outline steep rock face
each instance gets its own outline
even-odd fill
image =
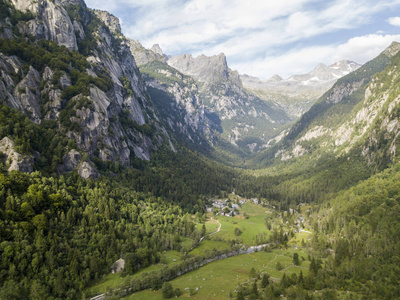
[[[78,50],[77,41],[74,31],[74,27],[63,4],[69,1],[51,1],[41,0],[37,1],[25,0],[11,0],[16,9],[25,12],[29,11],[34,14],[35,18],[25,23],[20,23],[18,26],[21,32],[35,36],[40,39],[46,39],[54,41],[61,45],[65,46],[71,50]]]
[[[136,64],[130,48],[130,41],[122,36],[118,19],[107,12],[88,9],[82,0],[57,1],[41,0],[36,2],[26,1],[13,1],[15,9],[32,13],[18,21],[13,30],[21,36],[28,33],[36,37],[36,41],[31,45],[51,57],[49,61],[36,63],[41,68],[34,68],[35,61],[26,60],[25,56],[0,54],[0,101],[23,112],[34,122],[39,124],[44,120],[56,120],[59,124],[59,129],[66,132],[67,136],[76,142],[79,149],[104,161],[112,161],[127,166],[133,157],[150,160],[150,152],[167,142],[172,147],[172,142],[157,118],[155,109]],[[65,51],[51,44],[38,43],[40,39],[50,40],[71,50],[78,50],[80,54]],[[89,170],[94,166],[85,164],[82,170]],[[92,171],[81,171],[82,174],[92,173],[96,176]]]
[[[95,167],[94,167],[92,163],[87,162],[83,162],[79,164],[78,169],[78,173],[82,178],[86,179],[90,178],[94,178],[95,179],[99,177],[99,174]]]
[[[221,52],[219,55],[208,57],[204,55],[201,55],[195,58],[194,59],[192,55],[188,54],[179,55],[171,58],[168,60],[168,64],[173,67],[187,75],[191,76],[195,79],[206,84],[208,86],[212,86],[218,83],[228,83],[230,80],[232,84],[236,84],[241,86],[241,82],[236,79],[235,76],[229,79],[229,72],[227,63],[225,55]]]
[[[39,72],[30,66],[26,74],[23,74],[22,65],[20,61],[15,57],[8,57],[0,53],[0,69],[1,73],[0,82],[0,100],[10,106],[26,112],[30,114],[32,120],[36,123],[40,123],[40,113],[39,108],[40,96],[40,92],[38,88],[41,80]],[[18,73],[22,74],[22,79],[16,84],[14,80],[9,74]]]
[[[0,142],[0,150],[5,156],[5,161],[8,172],[9,171],[17,170],[18,171],[31,173],[33,171],[34,157],[30,155],[24,155],[19,153],[15,150],[15,146],[14,141],[7,137],[4,137]]]
[[[121,34],[121,28],[120,23],[118,18],[106,11],[96,10],[94,10],[94,11],[96,15],[100,20],[104,22],[105,25],[109,28],[112,33]]]
[[[59,173],[70,172],[74,170],[79,164],[81,162],[82,156],[77,150],[73,149],[74,150],[71,150],[64,156],[63,161],[64,162],[63,165],[59,165],[58,167],[58,171]]]
[[[110,121],[118,117],[125,109],[127,118],[131,119],[140,126],[154,120],[154,112],[151,101],[146,96],[147,92],[128,45],[129,42],[120,36],[120,26],[117,18],[106,12],[97,10],[93,12],[109,26],[107,30],[101,26],[96,34],[101,39],[97,44],[97,51],[93,51],[87,59],[92,64],[92,73],[96,74],[96,70],[108,70],[114,86],[111,91],[105,92],[95,86],[90,88],[90,94],[89,98],[94,103],[95,109],[77,110],[76,119],[85,130],[85,134],[73,134],[80,148],[92,153],[96,149],[100,137],[106,146],[102,149],[100,158],[104,160],[117,160],[128,166],[131,154],[149,161],[151,151],[155,146],[151,138],[141,132],[126,126],[122,129],[121,123]],[[116,40],[120,42],[118,49],[114,49]],[[160,136],[155,140],[162,141],[162,137]],[[145,107],[149,113],[144,113]],[[114,134],[109,134],[111,129]],[[132,138],[126,139],[127,135]]]
[[[186,136],[191,141],[194,143],[201,143],[203,138],[207,139],[211,143],[213,136],[210,126],[209,121],[205,115],[205,109],[203,104],[199,97],[197,87],[191,79],[183,79],[182,85],[177,82],[168,85],[160,83],[160,81],[152,79],[147,80],[148,86],[163,92],[165,96],[171,98],[170,103],[164,103],[165,105],[169,105],[171,110],[169,114],[164,114],[164,118],[166,118],[166,122],[172,131],[177,131]],[[160,97],[150,90],[150,94],[155,98]],[[159,109],[168,109],[161,102]],[[155,99],[156,102],[159,99]]]
[[[225,55],[222,53],[215,56],[209,57],[202,55],[195,58],[187,54],[176,56],[168,59],[167,63],[181,72],[194,78],[199,87],[200,94],[207,109],[213,114],[219,118],[218,122],[221,129],[221,137],[232,143],[248,151],[258,151],[269,138],[277,134],[280,126],[286,123],[289,119],[281,109],[277,108],[274,104],[263,101],[256,97],[245,92],[239,75],[237,71],[233,71],[228,67]]]
[[[197,86],[192,78],[184,75],[177,70],[165,63],[165,58],[159,45],[155,45],[149,50],[144,48],[137,41],[130,41],[130,45],[136,60],[140,61],[139,65],[153,100],[158,107],[159,113],[164,122],[172,131],[183,135],[193,143],[201,143],[205,140],[212,143],[213,135],[209,120],[206,116],[205,108],[202,99],[200,98]]]
[[[284,79],[278,75],[275,75],[270,78],[265,80],[261,80],[257,78],[246,75],[241,75],[241,79],[245,88],[250,92],[267,101],[271,101],[280,107],[293,119],[300,117],[305,112],[317,101],[320,96],[332,87],[335,82],[340,78],[358,69],[360,65],[351,61],[344,60],[335,63],[329,66],[320,63],[314,70],[306,74],[294,75],[286,79]]]

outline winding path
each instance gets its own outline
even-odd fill
[[[222,224],[217,220],[215,221],[218,222],[219,226],[217,230],[217,231],[211,233],[200,238],[198,245],[199,244],[203,241],[204,237],[205,238],[215,234],[219,232],[221,228]]]

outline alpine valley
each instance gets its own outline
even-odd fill
[[[184,54],[175,56],[164,54],[158,43],[149,49],[122,34],[119,19],[106,11],[89,9],[82,0],[2,0],[0,4],[0,299],[161,299],[175,297],[185,299],[398,299],[400,294],[400,43],[394,42],[377,57],[363,65],[345,59],[328,66],[320,64],[312,71],[284,79],[278,75],[263,80],[231,70],[224,54],[212,56]]]

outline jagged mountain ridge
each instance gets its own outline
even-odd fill
[[[351,61],[343,60],[328,66],[320,64],[307,74],[293,75],[286,79],[284,79],[277,74],[268,79],[264,80],[247,75],[240,76],[244,86],[247,90],[264,100],[271,101],[282,108],[288,115],[294,119],[299,117],[310,108],[312,104],[340,78],[358,69],[360,65]]]
[[[162,51],[158,44],[154,45],[151,49],[146,49],[137,41],[133,40],[129,40],[130,47],[144,78],[150,94],[154,102],[157,107],[161,117],[168,128],[173,132],[185,137],[179,141],[183,142],[190,141],[191,145],[207,143],[209,145],[213,143],[214,137],[211,122],[207,116],[207,112],[203,102],[199,94],[198,88],[194,81],[190,76],[186,76],[166,63],[167,57]]]
[[[282,110],[272,103],[268,103],[250,94],[245,91],[238,72],[231,70],[228,66],[225,55],[222,53],[215,56],[209,57],[202,55],[195,58],[191,55],[187,54],[175,56],[168,59],[167,63],[184,74],[193,77],[199,87],[200,94],[203,99],[205,105],[211,113],[215,114],[219,117],[222,129],[221,137],[233,144],[237,145],[243,149],[254,151],[261,149],[267,140],[278,132],[282,126],[290,120]]]

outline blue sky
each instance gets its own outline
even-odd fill
[[[309,0],[143,0],[86,0],[88,7],[106,10],[120,18],[123,33],[128,37],[140,41],[147,49],[157,42],[166,54],[173,55],[190,53],[196,56],[202,54],[210,56],[225,53],[230,67],[240,73],[256,76],[264,79],[276,74],[287,77],[293,74],[305,73],[311,70],[319,63],[331,64],[339,60],[348,59],[362,64],[375,57],[395,40],[400,42],[400,0],[329,0],[325,1]]]

